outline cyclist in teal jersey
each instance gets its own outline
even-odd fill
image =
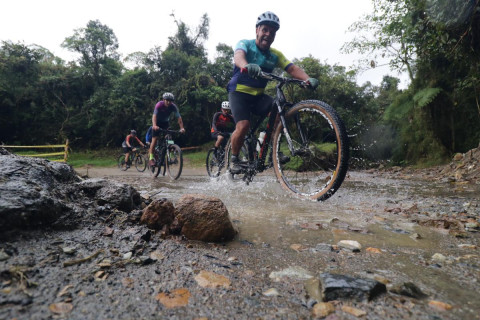
[[[238,164],[238,154],[250,127],[251,114],[255,114],[265,118],[272,107],[273,98],[265,94],[264,90],[268,81],[258,77],[261,71],[271,73],[276,67],[284,70],[296,79],[307,81],[314,90],[318,85],[318,80],[314,78],[309,77],[305,71],[291,62],[278,50],[270,47],[280,26],[279,18],[272,12],[268,11],[259,16],[256,23],[256,38],[251,40],[243,40],[239,41],[234,50],[234,66],[233,75],[227,86],[229,94],[229,101],[232,113],[236,123],[236,127],[231,137],[232,147],[232,154],[231,161],[233,165],[230,170],[233,174],[241,172],[241,168]],[[248,72],[243,74],[242,69]]]

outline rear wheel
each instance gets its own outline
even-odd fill
[[[127,165],[125,161],[125,154],[122,154],[118,156],[117,161],[118,168],[123,171],[126,171],[127,169]]]
[[[219,154],[220,158],[218,160],[215,154],[215,148],[211,148],[208,152],[206,160],[206,166],[207,172],[210,177],[217,177],[220,175],[221,171],[224,166],[224,156],[220,154]],[[220,149],[217,151],[220,153]]]
[[[147,161],[145,157],[141,155],[137,155],[135,158],[135,166],[138,172],[144,172],[146,168],[147,164]]]
[[[333,108],[324,102],[313,100],[307,100],[295,104],[286,114],[286,124],[294,149],[295,154],[291,154],[281,121],[274,132],[273,141],[273,162],[275,173],[282,187],[299,197],[322,201],[332,196],[338,189],[344,180],[348,167],[349,154],[348,139],[345,127],[337,113]]]
[[[181,149],[178,145],[174,144],[168,146],[166,157],[166,166],[168,174],[172,180],[175,180],[179,178],[181,174],[183,166],[183,157]]]

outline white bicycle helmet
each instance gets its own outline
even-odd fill
[[[257,27],[262,24],[266,24],[271,25],[277,28],[277,31],[280,27],[280,21],[277,15],[270,11],[268,11],[263,13],[257,18],[256,27]]]
[[[224,109],[229,110],[231,109],[229,105],[229,102],[227,101],[223,101],[221,105],[221,108]]]
[[[174,100],[174,95],[172,93],[168,92],[167,92],[163,94],[162,98],[165,100],[175,101]]]

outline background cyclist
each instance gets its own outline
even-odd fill
[[[218,147],[219,148],[224,146],[228,137],[234,129],[235,125],[234,119],[230,112],[230,107],[228,101],[223,101],[221,105],[221,112],[216,112],[213,117],[211,129],[211,135],[215,142],[215,156],[217,156]]]
[[[149,155],[149,165],[154,167],[155,163],[153,152],[158,138],[160,134],[160,128],[164,129],[168,129],[169,123],[170,114],[174,113],[175,117],[177,118],[181,133],[185,132],[182,119],[178,107],[174,103],[174,94],[167,92],[162,95],[162,100],[158,102],[155,106],[154,112],[152,118],[152,143],[150,144]]]
[[[314,90],[318,85],[318,79],[310,78],[305,71],[291,62],[279,51],[271,47],[280,26],[279,18],[272,12],[268,11],[258,16],[256,24],[256,38],[251,40],[242,40],[237,43],[234,50],[234,66],[233,75],[228,84],[229,100],[232,113],[236,123],[236,128],[231,137],[232,145],[232,154],[231,161],[233,165],[230,170],[234,174],[241,172],[241,168],[239,164],[238,154],[250,127],[250,120],[252,113],[265,118],[272,106],[273,98],[263,93],[268,81],[258,77],[261,71],[267,72],[271,72],[277,67],[287,72],[293,77],[300,80],[308,81]],[[247,74],[242,73],[243,69],[249,73]]]
[[[148,145],[149,147],[152,141],[152,138],[153,130],[152,126],[150,126],[146,133],[145,139],[147,147]]]
[[[136,147],[141,144],[142,148],[146,146],[138,139],[137,134],[135,130],[131,130],[129,136],[128,134],[122,144],[123,150],[125,154],[125,157],[126,169],[130,168],[130,164],[129,159],[131,150],[132,151],[136,151]]]

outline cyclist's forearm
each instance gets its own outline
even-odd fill
[[[248,63],[245,52],[241,50],[237,50],[234,54],[234,61],[235,65],[239,68],[244,68]]]
[[[296,79],[301,80],[307,80],[309,77],[307,73],[301,68],[296,65],[292,64],[288,69],[287,71],[290,75]]]
[[[178,122],[180,129],[184,129],[184,127],[183,122],[181,116],[179,119],[178,117]]]
[[[155,114],[152,116],[152,128],[155,129],[153,128],[157,127],[157,121],[156,117],[157,118]]]

